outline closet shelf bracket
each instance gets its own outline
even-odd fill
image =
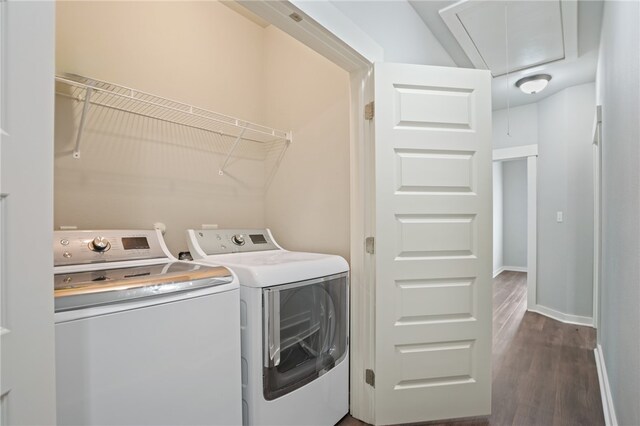
[[[224,175],[224,171],[233,153],[237,147],[243,136],[247,128],[248,127],[244,127],[241,131],[237,138],[235,140],[224,162],[220,168],[218,172],[219,175],[222,176]]]
[[[88,86],[85,91],[84,102],[82,113],[80,120],[79,126],[77,131],[75,147],[73,153],[73,159],[80,159],[80,147],[83,133],[85,126],[86,120],[91,102],[91,98],[93,91],[93,86]]]
[[[292,132],[287,132],[285,142],[283,147],[275,162],[275,164],[265,183],[265,189],[269,188],[278,169],[286,151],[290,145],[292,141]]]

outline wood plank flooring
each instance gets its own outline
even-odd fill
[[[597,374],[593,350],[595,346],[595,329],[588,327],[576,326],[559,322],[544,316],[526,311],[526,273],[505,271],[494,279],[492,416],[485,418],[456,421],[424,423],[431,425],[471,426],[480,425],[516,425],[523,426],[546,425],[604,425],[604,421]],[[360,426],[365,424],[347,415],[338,426]]]

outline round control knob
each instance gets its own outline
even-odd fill
[[[239,246],[241,246],[245,244],[245,240],[243,236],[241,234],[237,234],[233,236],[232,237],[231,239],[233,243]]]
[[[89,248],[94,251],[99,252],[103,252],[108,251],[111,247],[110,243],[109,242],[106,238],[102,237],[95,237],[89,244]]]

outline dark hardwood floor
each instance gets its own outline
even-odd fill
[[[486,418],[444,422],[431,422],[426,424],[433,425],[469,426],[476,425],[517,425],[521,426],[546,425],[604,425],[598,379],[593,351],[595,344],[595,329],[562,323],[541,315],[526,311],[526,274],[518,272],[502,272],[494,281],[492,415]],[[360,426],[365,424],[347,415],[338,426]]]

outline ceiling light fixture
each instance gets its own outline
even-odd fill
[[[538,93],[545,88],[552,77],[547,74],[538,74],[519,79],[515,85],[526,94],[533,94]]]

